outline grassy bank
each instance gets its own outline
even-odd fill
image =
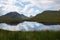
[[[35,31],[31,32],[33,31],[27,32],[16,31],[12,31],[0,30],[0,40],[60,40],[60,31]]]

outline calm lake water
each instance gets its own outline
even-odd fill
[[[0,23],[0,29],[2,29],[12,31],[32,31],[45,30],[54,30],[55,31],[60,30],[60,25],[45,25],[41,23],[34,22],[30,22],[24,21],[26,22],[20,23],[17,25],[9,25],[5,23]]]

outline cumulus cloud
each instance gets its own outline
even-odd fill
[[[27,11],[29,13],[28,16],[30,16],[32,14],[33,15],[35,13],[35,14],[39,13],[40,11],[44,11],[44,10],[59,10],[60,9],[60,0],[0,0],[0,7],[2,7],[3,6],[3,9],[1,9],[5,13],[5,12],[10,12],[10,11],[18,11],[20,13],[27,15]],[[34,5],[36,8],[39,8],[39,9],[32,8]],[[6,5],[9,5],[8,7]],[[25,3],[27,3],[25,4]],[[7,8],[9,8],[7,9]],[[43,9],[41,10],[41,9]],[[30,13],[32,13],[30,14]],[[18,4],[17,4],[18,3]],[[29,4],[28,3],[29,3]],[[16,4],[16,5],[15,4]],[[8,9],[9,9],[9,10]],[[36,12],[36,13],[35,12]],[[2,13],[1,14],[2,14]]]
[[[5,10],[3,11],[10,12],[15,11],[19,12],[20,10],[20,8],[15,6],[10,5],[6,5],[5,8]],[[6,9],[7,9],[7,10],[6,11]]]
[[[30,1],[33,6],[36,5],[34,6],[40,7],[46,9],[49,7],[53,6],[54,5],[58,5],[58,1],[60,0],[23,0],[25,1],[21,0],[24,2],[28,1],[26,2]],[[60,4],[60,3],[59,2],[59,4]]]
[[[35,6],[37,7],[44,10],[49,10],[51,7],[53,10],[57,10],[60,9],[60,3],[59,3],[59,0],[22,0],[22,2],[31,2],[31,4],[25,6],[25,8],[22,10],[23,13],[27,12],[27,11],[29,12],[32,13],[32,12],[30,12],[31,10],[29,10],[31,6],[32,7]],[[33,9],[34,10],[33,12],[35,12],[36,10]],[[39,11],[37,11],[37,14]],[[39,10],[39,9],[36,9]],[[29,10],[29,11],[28,11]]]

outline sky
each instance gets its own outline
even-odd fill
[[[0,16],[5,15],[7,13],[16,11],[17,12],[21,14],[23,14],[29,17],[29,16],[33,15],[31,16],[35,16],[37,14],[42,12],[46,10],[60,10],[60,0],[0,0]]]

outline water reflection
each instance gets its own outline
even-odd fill
[[[5,24],[12,25],[18,25],[20,23],[18,22],[16,23],[7,23]],[[22,23],[22,22],[21,21],[21,23]]]
[[[5,23],[0,23],[0,29],[8,30],[13,31],[29,31],[42,30],[60,30],[60,25],[45,25],[41,23],[34,22],[30,22],[24,21],[26,22],[20,23],[17,25],[9,25]]]

